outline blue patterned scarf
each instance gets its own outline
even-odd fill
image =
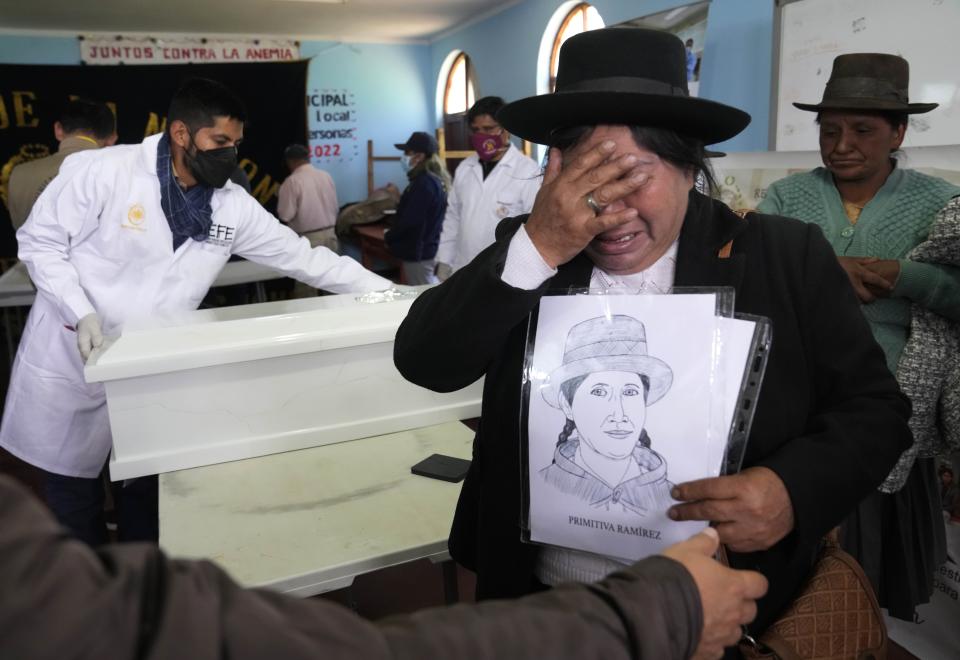
[[[181,188],[173,174],[169,137],[165,132],[159,141],[157,155],[157,172],[160,185],[161,205],[172,233],[174,252],[189,238],[199,242],[207,240],[212,222],[211,198],[215,189],[198,184],[187,190]]]

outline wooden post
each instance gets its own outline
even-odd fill
[[[436,129],[436,138],[438,145],[438,155],[441,161],[445,163],[446,161],[445,129],[441,127]]]
[[[371,195],[374,189],[374,166],[373,143],[372,139],[368,139],[367,144],[367,175],[368,197]]]
[[[375,162],[396,162],[400,161],[400,157],[396,156],[374,156],[373,141],[368,139],[367,144],[367,174],[368,196],[372,194],[374,190],[374,166]]]

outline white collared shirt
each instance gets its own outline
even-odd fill
[[[522,225],[511,240],[501,277],[502,281],[513,287],[528,290],[536,289],[557,273],[557,269],[552,268],[546,263]],[[652,293],[665,293],[671,291],[674,281],[678,243],[676,239],[661,257],[653,264],[643,271],[627,275],[611,275],[595,266],[591,276],[590,289],[605,289],[620,288]]]

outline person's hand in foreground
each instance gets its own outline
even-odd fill
[[[757,611],[756,600],[766,593],[768,586],[766,578],[758,572],[731,569],[715,560],[714,556],[719,546],[719,536],[714,528],[709,528],[685,541],[667,548],[662,554],[682,564],[692,575],[700,594],[703,617],[703,627],[700,642],[693,656],[697,660],[723,657],[724,648],[736,644],[742,636],[742,626],[754,620]]]
[[[765,467],[751,467],[736,474],[692,481],[676,485],[671,495],[682,502],[669,509],[671,519],[680,521],[691,520],[708,521],[715,526],[722,542],[734,552],[755,552],[769,549],[793,530],[795,518],[790,496],[782,480],[773,470]]]

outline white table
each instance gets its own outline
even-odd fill
[[[426,428],[160,475],[160,545],[173,556],[212,559],[243,585],[266,587],[304,597],[349,586],[357,575],[424,558],[446,560],[447,539],[461,485],[410,474],[410,467],[435,452],[470,459],[473,432],[458,421]]]

